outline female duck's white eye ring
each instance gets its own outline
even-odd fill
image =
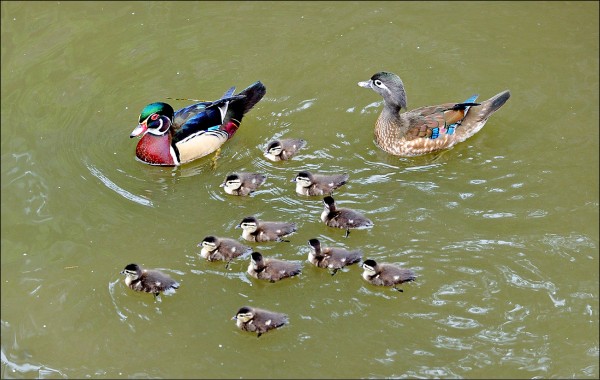
[[[376,86],[381,87],[382,87],[382,82],[379,80],[375,80],[374,83]]]

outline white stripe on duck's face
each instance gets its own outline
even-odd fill
[[[252,222],[245,222],[240,225],[240,226],[243,230],[248,232],[251,233],[255,232],[257,229],[257,224]],[[261,233],[262,235],[262,232]]]
[[[146,124],[148,129],[148,133],[159,136],[161,136],[168,132],[171,125],[171,123],[168,117],[155,114],[150,115],[144,122]]]
[[[235,179],[227,180],[224,185],[224,188],[227,192],[227,190],[231,191],[238,190],[242,185],[242,183],[240,179],[238,178]],[[255,181],[256,180],[252,181],[255,182]]]

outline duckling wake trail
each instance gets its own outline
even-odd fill
[[[117,185],[103,174],[100,170],[96,168],[92,165],[85,163],[86,168],[90,171],[91,174],[97,178],[106,186],[110,189],[114,191],[125,198],[142,205],[150,207],[153,207],[153,203],[149,200],[136,195],[129,192],[122,188]]]

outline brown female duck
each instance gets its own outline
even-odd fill
[[[473,96],[462,103],[447,103],[435,106],[427,106],[400,113],[402,109],[407,109],[406,93],[402,80],[395,74],[388,72],[380,72],[373,75],[370,80],[357,83],[362,87],[371,89],[383,97],[384,101],[384,107],[375,125],[375,136],[378,146],[385,151],[393,155],[408,157],[421,155],[449,148],[456,144],[465,140],[473,135],[482,128],[490,116],[502,106],[510,98],[510,92],[506,90],[480,103],[475,103],[478,95]]]

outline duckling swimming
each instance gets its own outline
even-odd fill
[[[262,309],[245,306],[238,310],[236,314],[231,320],[236,320],[236,324],[239,329],[250,332],[257,332],[257,337],[259,337],[266,332],[283,326],[288,323],[288,316],[285,314]]]
[[[243,219],[235,228],[242,228],[243,232],[242,237],[247,240],[253,242],[278,241],[288,241],[283,239],[283,237],[293,233],[297,230],[296,224],[291,222],[260,221],[252,215]]]
[[[292,181],[296,182],[296,192],[300,195],[312,196],[321,195],[329,195],[333,193],[333,191],[346,183],[349,177],[348,173],[330,175],[318,174],[314,174],[308,171],[300,171]]]
[[[403,291],[395,286],[405,282],[414,281],[416,277],[413,271],[409,269],[402,268],[395,264],[389,263],[378,263],[371,259],[370,259],[363,262],[362,266],[364,270],[362,276],[364,279],[374,285],[381,286],[392,286],[394,290]]]
[[[334,200],[332,196],[327,196],[323,199],[324,205],[324,210],[321,215],[321,219],[327,226],[346,229],[346,233],[344,237],[348,236],[350,232],[350,228],[361,229],[372,227],[374,223],[362,214],[354,210],[346,208],[337,208]]]
[[[226,268],[228,268],[230,263],[233,259],[245,254],[249,254],[252,250],[251,248],[242,244],[236,240],[227,238],[212,236],[207,236],[197,245],[202,247],[200,254],[202,257],[209,261],[220,261],[218,260],[226,261]]]
[[[232,195],[246,196],[257,190],[257,188],[263,184],[267,178],[266,175],[258,173],[240,172],[234,173],[228,175],[220,186],[223,187],[226,193]]]
[[[275,282],[285,278],[296,276],[301,273],[301,264],[297,262],[287,261],[270,258],[265,258],[258,252],[253,252],[251,255],[251,261],[248,267],[247,273],[251,276],[258,279],[267,280],[271,282]]]
[[[165,274],[157,270],[143,269],[138,264],[128,264],[120,273],[126,276],[124,280],[126,285],[133,290],[142,292],[153,293],[155,298],[161,293],[168,295],[173,293],[179,288],[180,284]]]
[[[360,261],[362,257],[362,252],[359,250],[350,251],[342,248],[334,247],[321,247],[321,242],[317,239],[309,239],[308,244],[312,249],[308,255],[308,259],[311,263],[320,268],[327,268],[332,270],[331,275],[333,275],[340,269],[346,266],[354,264]]]
[[[272,161],[281,161],[288,160],[294,156],[298,151],[306,146],[306,141],[302,139],[280,139],[278,140],[274,140],[268,143],[264,155],[265,157]]]

